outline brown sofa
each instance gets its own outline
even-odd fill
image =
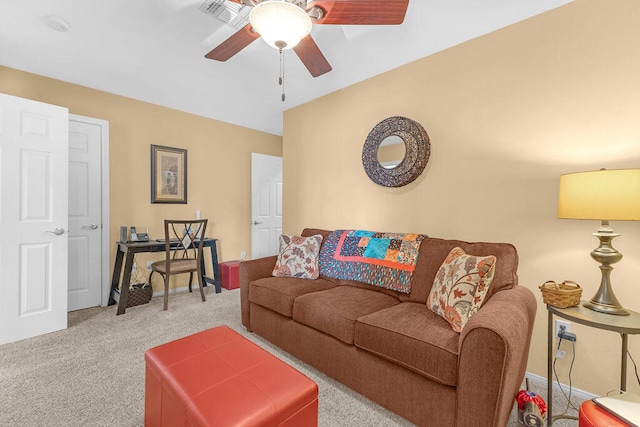
[[[322,276],[318,280],[272,277],[276,256],[243,262],[240,267],[242,322],[245,327],[356,391],[414,423],[423,426],[505,426],[525,372],[536,307],[535,297],[529,289],[517,285],[518,256],[514,246],[500,243],[469,243],[461,241],[426,238],[422,243],[409,294],[404,294],[353,281],[328,279]],[[460,333],[456,333],[445,320],[428,309],[426,301],[436,273],[449,251],[457,245],[470,255],[493,255],[497,258],[495,275],[482,306]],[[330,231],[305,228],[303,237],[320,233],[326,238]]]

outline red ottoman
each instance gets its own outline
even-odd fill
[[[146,369],[145,394],[145,426],[229,426],[233,425],[252,426],[317,426],[318,410],[318,386],[304,375],[227,327],[221,326],[179,339],[151,349],[145,353]]]
[[[221,286],[226,289],[231,290],[236,289],[240,287],[239,278],[239,266],[241,261],[227,261],[219,264],[220,273],[221,279]]]
[[[589,399],[581,404],[579,411],[579,427],[628,427],[629,425],[604,409],[599,407]]]

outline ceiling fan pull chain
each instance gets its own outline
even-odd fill
[[[284,53],[282,48],[279,49],[280,55],[280,70],[279,83],[282,87],[282,102],[286,101],[285,100],[284,78]]]

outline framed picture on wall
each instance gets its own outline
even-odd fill
[[[187,204],[187,150],[157,145],[151,145],[151,203],[162,203]]]

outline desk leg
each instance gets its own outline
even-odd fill
[[[122,267],[122,262],[124,253],[118,248],[116,252],[116,257],[112,274],[111,289],[109,296],[108,306],[115,305],[116,302],[113,296],[115,292],[118,288]]]
[[[200,259],[201,268],[202,276],[201,276],[203,287],[207,287],[208,282],[207,280],[205,264],[204,258],[203,255]]]
[[[547,350],[548,348],[547,361],[548,364],[547,369],[547,426],[552,426],[553,422],[552,402],[553,402],[552,392],[553,386],[553,375],[552,368],[553,358],[552,352],[554,327],[553,329],[553,313],[549,311],[548,314],[548,329]]]
[[[213,241],[210,248],[211,251],[212,265],[214,277],[215,292],[220,294],[221,290],[221,284],[219,268],[217,253],[217,248],[216,243],[217,242]]]
[[[628,335],[624,333],[621,334],[622,342],[621,368],[621,375],[620,388],[622,391],[626,391],[627,369],[627,357],[628,339]]]
[[[128,297],[129,290],[129,286],[131,279],[131,271],[133,264],[134,257],[134,253],[130,251],[127,251],[125,264],[124,267],[124,272],[120,289],[120,297],[117,311],[117,315],[123,314],[125,313]]]

